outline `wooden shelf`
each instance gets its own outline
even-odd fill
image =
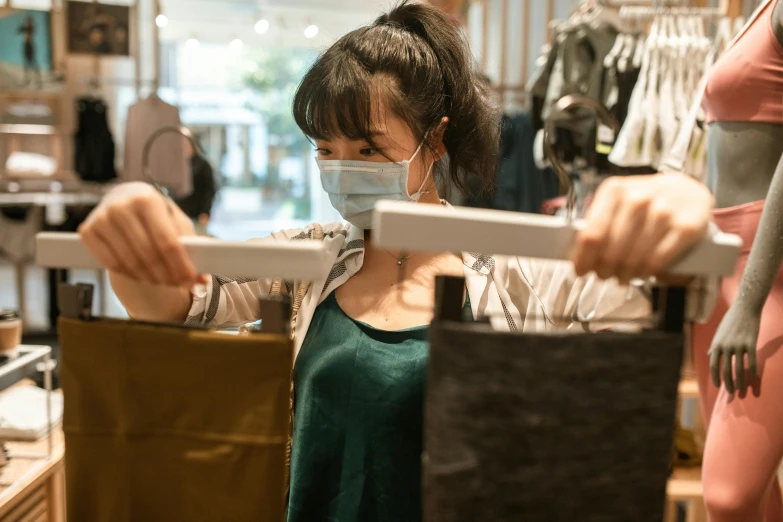
[[[703,496],[703,492],[701,476],[701,467],[691,467],[687,468],[675,468],[675,469],[667,484],[667,493],[668,499],[673,501],[680,500],[686,500],[701,499]]]
[[[678,388],[680,398],[698,398],[699,394],[698,381],[694,378],[685,378],[680,381]]]
[[[77,183],[81,182],[79,175],[75,171],[67,170],[60,170],[50,176],[34,173],[7,173],[3,176],[0,176],[0,190],[4,190],[7,185],[15,182],[19,184],[40,182],[45,184],[58,183]],[[23,187],[20,187],[20,191],[23,191]]]
[[[0,90],[0,97],[20,99],[43,99],[60,98],[67,94],[65,89],[53,90],[36,90],[31,89],[27,90]]]
[[[43,520],[34,516],[46,513],[47,518],[42,519],[51,522],[64,522],[65,511],[64,488],[64,438],[61,426],[54,426],[51,436],[52,442],[52,454],[47,458],[49,436],[33,442],[6,442],[6,446],[11,455],[40,456],[39,458],[24,458],[20,456],[12,457],[6,465],[0,469],[0,520],[28,521]],[[20,381],[18,385],[27,385],[30,381]]]
[[[43,124],[0,124],[0,134],[13,135],[34,135],[57,136],[65,136],[67,133],[61,130],[55,125]]]

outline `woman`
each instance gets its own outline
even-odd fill
[[[585,231],[579,235],[574,251],[575,271],[570,264],[466,254],[418,254],[407,257],[374,246],[370,229],[370,210],[378,199],[416,200],[421,204],[440,204],[434,177],[449,176],[456,186],[464,187],[464,172],[473,172],[489,186],[498,145],[497,113],[473,71],[468,44],[447,16],[425,5],[406,1],[370,26],[354,30],[328,49],[305,76],[294,100],[294,114],[300,127],[316,144],[322,182],[332,202],[350,224],[325,224],[323,241],[331,257],[322,277],[311,284],[296,321],[295,406],[289,521],[414,521],[420,519],[420,456],[422,448],[422,385],[427,356],[426,327],[431,318],[435,274],[465,274],[468,287],[465,305],[474,313],[503,318],[501,328],[523,330],[554,328],[552,319],[576,313],[596,317],[647,312],[648,304],[639,293],[599,279],[617,276],[622,282],[656,273],[705,235],[712,206],[710,194],[698,183],[677,173],[606,182],[595,197]],[[191,221],[146,185],[128,184],[110,193],[79,231],[93,254],[110,268],[113,287],[130,314],[137,319],[227,325],[254,320],[258,313],[257,298],[268,294],[271,282],[198,276],[176,238],[194,233]],[[314,235],[314,227],[274,235],[272,239],[305,239]],[[439,160],[449,154],[448,173],[440,169]]]

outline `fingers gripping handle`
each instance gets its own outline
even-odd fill
[[[229,277],[268,278],[281,278],[287,280],[314,280],[323,275],[326,258],[326,252],[322,243],[306,241],[296,242],[230,242],[198,237],[183,237],[180,241],[200,274],[218,274]],[[105,268],[92,256],[76,233],[57,233],[43,232],[36,236],[36,264],[46,268],[100,269]]]
[[[420,205],[403,202],[382,201],[375,205],[373,239],[379,247],[410,252],[471,252],[559,260],[567,260],[577,232],[585,225],[580,219],[570,222],[564,218],[493,210],[442,207],[434,205]],[[706,238],[667,270],[667,274],[691,276],[724,276],[732,274],[742,245],[741,239],[735,235],[718,233]]]

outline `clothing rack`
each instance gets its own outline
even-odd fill
[[[719,18],[728,16],[729,10],[729,0],[721,0],[720,4],[717,8],[707,7],[664,7],[648,6],[626,5],[620,8],[619,13],[622,18],[628,18],[637,20],[651,18],[664,15],[683,16],[696,16],[704,18]]]

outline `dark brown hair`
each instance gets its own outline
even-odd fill
[[[404,0],[388,13],[381,16],[372,24],[347,33],[320,56],[302,80],[294,99],[293,112],[297,124],[309,138],[326,140],[342,137],[374,144],[370,130],[373,93],[382,93],[384,105],[406,123],[418,141],[424,140],[428,132],[437,129],[444,115],[448,120],[443,139],[449,158],[449,176],[456,187],[465,192],[467,175],[480,178],[483,189],[492,185],[499,140],[499,114],[486,87],[474,71],[473,61],[465,34],[450,18],[435,8],[420,2]]]

